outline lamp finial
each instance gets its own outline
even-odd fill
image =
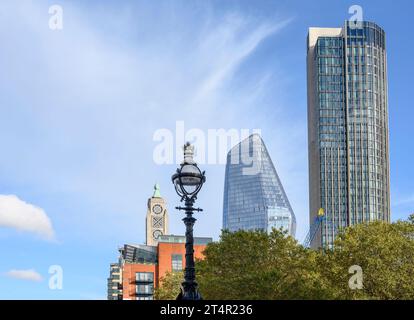
[[[194,154],[194,146],[189,143],[191,142],[187,142],[184,146],[183,148],[184,150],[184,159],[183,163],[186,164],[194,164],[195,162],[193,158]]]

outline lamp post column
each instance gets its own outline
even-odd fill
[[[198,285],[195,279],[194,246],[193,229],[196,220],[193,216],[194,211],[202,211],[202,209],[193,207],[195,201],[198,193],[201,189],[206,179],[205,176],[205,172],[200,170],[194,160],[193,160],[194,148],[188,141],[184,147],[184,160],[176,172],[172,177],[172,181],[175,187],[177,193],[185,204],[185,207],[176,207],[177,210],[183,210],[186,216],[182,219],[186,227],[186,239],[185,248],[186,250],[185,259],[186,257],[184,280],[181,287],[181,291],[176,300],[202,300],[201,296],[198,290]]]
[[[185,272],[184,281],[182,284],[183,293],[182,294],[182,299],[187,300],[200,300],[201,297],[198,291],[198,285],[195,279],[194,247],[193,228],[194,224],[196,220],[192,215],[194,210],[192,200],[185,200],[185,212],[186,216],[182,219],[185,224],[186,228],[186,242],[185,246],[186,250],[185,259],[186,257]]]

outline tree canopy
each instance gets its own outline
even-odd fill
[[[344,230],[336,240],[334,248],[320,255],[321,272],[328,280],[331,287],[335,288],[334,298],[351,299],[414,299],[414,223],[400,221],[392,224],[378,221],[367,224],[359,224]],[[350,277],[348,270],[353,265],[360,266],[363,276],[363,288],[359,290],[351,290],[347,284]]]
[[[160,280],[159,286],[155,288],[154,293],[154,298],[157,300],[175,300],[180,292],[180,286],[183,279],[183,272],[167,272]]]
[[[219,241],[209,244],[204,251],[205,259],[196,261],[197,279],[203,299],[274,299],[278,300],[289,299],[414,299],[414,218],[408,221],[399,221],[394,223],[374,222],[361,224],[346,228],[338,236],[332,249],[318,251],[303,247],[293,238],[278,230],[273,230],[270,234],[260,231],[240,231],[232,233],[224,230]],[[176,299],[183,277],[182,272],[167,274],[157,292],[156,299]],[[360,286],[353,284],[355,276],[359,276]]]

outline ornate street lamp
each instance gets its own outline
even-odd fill
[[[184,146],[184,160],[176,172],[172,177],[172,181],[175,187],[176,192],[181,197],[180,202],[184,201],[185,207],[176,207],[176,209],[185,211],[186,216],[182,219],[186,227],[186,243],[185,245],[186,251],[185,255],[186,259],[184,281],[181,288],[181,292],[177,298],[177,300],[202,300],[201,296],[198,290],[198,286],[195,280],[194,250],[193,227],[196,220],[192,215],[194,211],[202,211],[202,209],[192,207],[195,201],[198,193],[201,189],[206,179],[205,176],[205,172],[200,170],[193,159],[194,152],[194,148],[188,141]]]

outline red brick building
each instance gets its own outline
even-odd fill
[[[119,266],[118,273],[108,279],[108,299],[113,300],[146,300],[153,299],[153,289],[158,286],[160,280],[167,272],[184,270],[185,264],[185,236],[163,235],[158,238],[158,242],[157,246],[126,244],[119,249],[120,255],[118,264]],[[207,244],[213,240],[210,238],[200,238],[194,237],[194,252],[195,258],[203,259],[203,251]]]
[[[168,213],[165,199],[161,197],[159,186],[157,183],[154,187],[153,195],[149,198],[147,203],[146,226],[146,245],[126,244],[119,249],[120,254],[118,262],[110,264],[110,276],[108,279],[108,300],[144,300],[153,299],[153,289],[159,285],[159,280],[169,271],[179,271],[184,269],[185,263],[185,236],[165,235],[168,231]],[[210,238],[200,238],[194,237],[194,252],[195,258],[203,258],[202,252],[208,243],[213,240]]]

